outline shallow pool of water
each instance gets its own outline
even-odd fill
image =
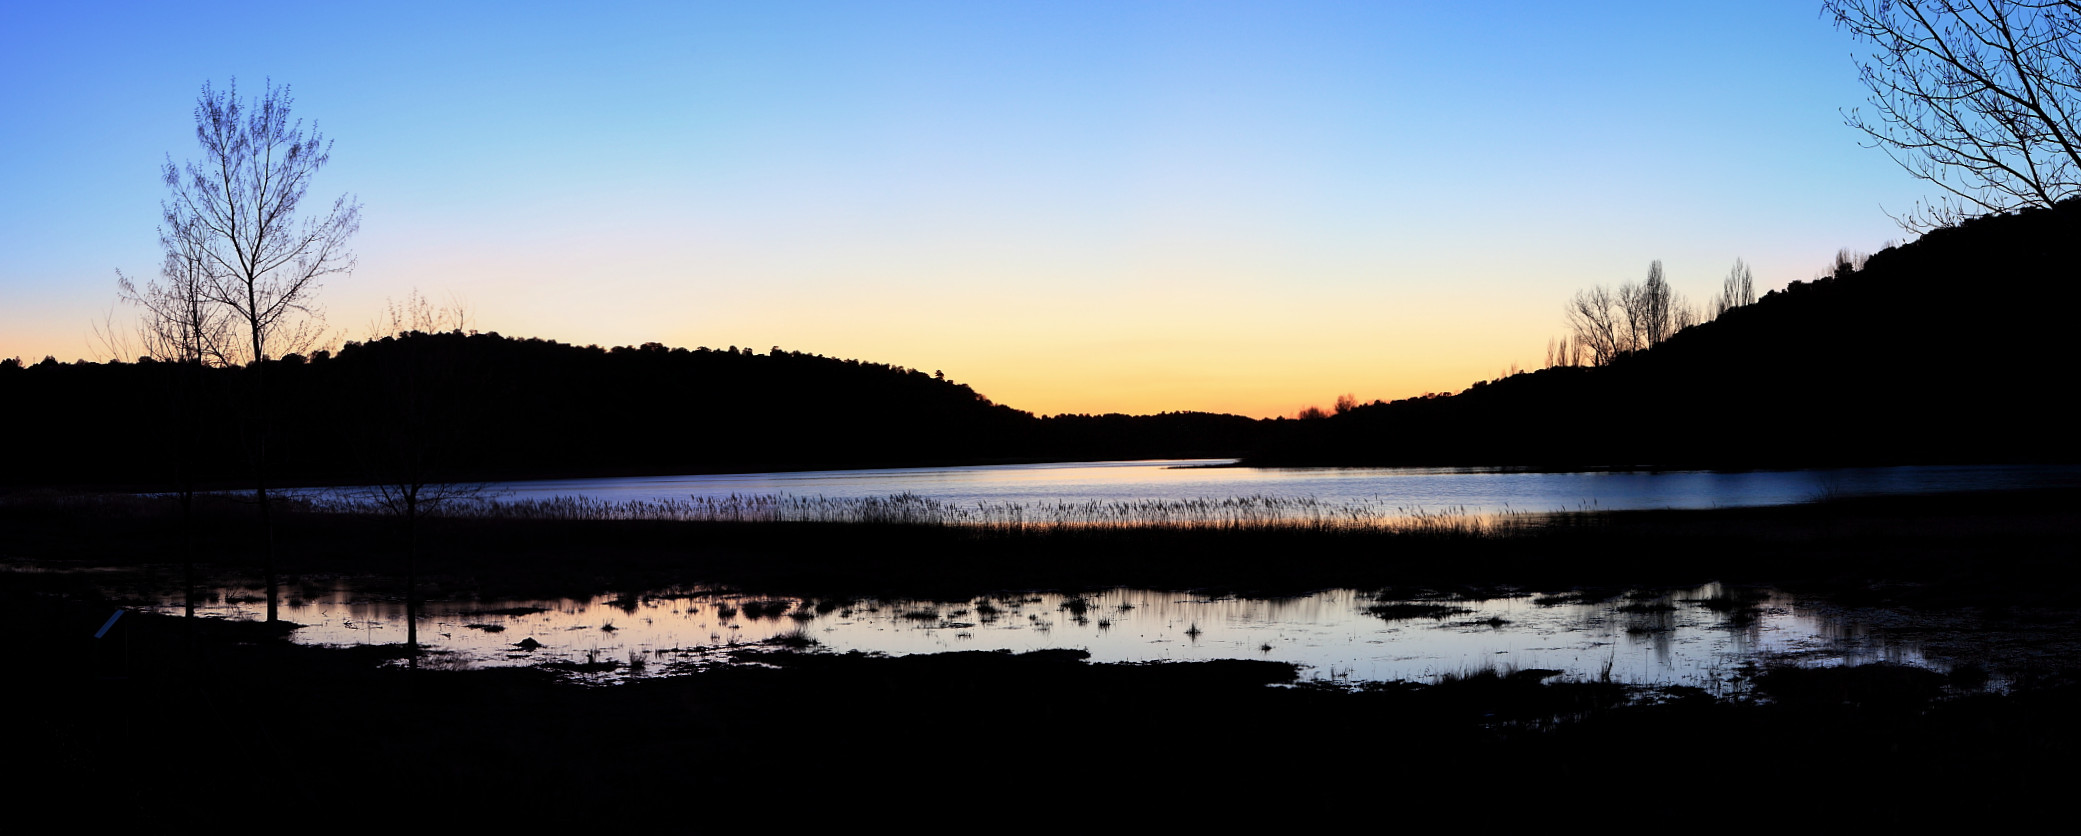
[[[1734,590],[1711,584],[1691,589],[1635,592],[1605,600],[1530,595],[1482,600],[1386,600],[1348,589],[1280,599],[1212,598],[1148,590],[1117,590],[1082,597],[1047,593],[943,602],[774,598],[681,591],[571,599],[425,603],[419,639],[449,664],[500,666],[553,664],[599,682],[682,671],[726,662],[729,652],[762,642],[811,640],[822,650],[904,654],[967,650],[1084,649],[1094,662],[1149,662],[1247,658],[1299,663],[1306,678],[1351,681],[1426,680],[1487,669],[1552,669],[1579,681],[1608,677],[1633,684],[1693,686],[1724,694],[1741,688],[1746,666],[1790,658],[1809,665],[1885,661],[1941,668],[1912,643],[1894,641],[1866,623],[1765,590]],[[324,645],[395,644],[405,641],[403,602],[367,599],[346,588],[306,589],[282,608],[281,618],[301,624],[296,641]],[[265,607],[253,590],[226,590],[202,612],[215,617],[258,619]]]

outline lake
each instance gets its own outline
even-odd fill
[[[583,665],[598,680],[694,669],[724,661],[731,651],[775,639],[809,640],[826,649],[900,654],[954,650],[1085,649],[1101,663],[1258,658],[1301,663],[1309,677],[1342,681],[1433,678],[1494,668],[1558,670],[1565,676],[1730,691],[1753,664],[1784,659],[1819,665],[1879,660],[1944,667],[1869,619],[1767,590],[1725,590],[1713,585],[1688,590],[1638,590],[1607,598],[1508,596],[1486,600],[1380,601],[1348,588],[1279,599],[1202,598],[1173,592],[1121,589],[1085,596],[1035,593],[946,602],[753,598],[710,590],[630,590],[591,598],[530,601],[428,601],[420,633],[427,646],[464,665]],[[504,502],[578,497],[601,503],[677,502],[779,496],[862,501],[902,494],[957,507],[1213,501],[1259,496],[1358,508],[1377,515],[1733,507],[1794,503],[1828,497],[2081,486],[2081,466],[1968,466],[1724,472],[1546,472],[1465,468],[1263,469],[1228,467],[1228,460],[1174,460],[525,481],[490,486]],[[297,640],[322,644],[393,644],[403,641],[403,605],[323,583],[287,591],[282,618],[302,624]],[[258,592],[220,589],[205,612],[222,617],[256,618]]]
[[[1031,507],[1065,504],[1228,499],[1253,496],[1310,500],[1329,506],[1358,506],[1385,514],[1455,510],[1473,513],[1735,507],[1797,503],[1828,497],[2081,486],[2081,466],[1937,466],[1768,471],[1658,471],[1540,472],[1491,468],[1231,468],[1232,460],[1136,461],[521,481],[492,484],[489,492],[506,499],[535,500],[569,496],[608,502],[665,501],[775,495],[859,499],[908,494],[957,506],[1012,504]]]

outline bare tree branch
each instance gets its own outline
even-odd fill
[[[1752,271],[1741,258],[1737,258],[1725,279],[1720,293],[1711,303],[1711,318],[1715,319],[1732,309],[1752,304],[1756,301]]]
[[[322,314],[314,301],[325,277],[352,272],[356,261],[346,242],[358,230],[360,204],[347,194],[335,200],[325,215],[297,222],[297,211],[314,174],[328,162],[331,145],[314,126],[306,137],[302,121],[289,121],[293,100],[287,87],[270,86],[250,103],[238,101],[235,81],[221,94],[205,83],[195,111],[197,140],[204,152],[202,159],[177,168],[170,158],[161,172],[172,193],[163,207],[162,241],[170,260],[178,255],[194,273],[204,298],[229,310],[243,327],[242,345],[224,347],[226,359],[238,364],[310,350],[322,333]]]
[[[1875,48],[1860,64],[1860,79],[1868,90],[1872,116],[1855,107],[1845,113],[1846,124],[1863,132],[1907,172],[1941,190],[1942,196],[1894,219],[1914,234],[1956,223],[1973,215],[2048,206],[2081,193],[2081,38],[2081,4],[2070,0],[1825,0],[1823,10],[1835,23]]]
[[[1579,351],[1587,353],[1590,364],[1600,366],[1607,365],[1622,351],[1626,338],[1620,331],[1621,325],[1617,302],[1607,287],[1597,286],[1579,292],[1568,302],[1566,316]]]

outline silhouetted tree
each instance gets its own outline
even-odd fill
[[[159,278],[139,287],[131,277],[118,270],[119,300],[140,309],[136,330],[144,356],[160,362],[199,366],[222,366],[235,341],[228,309],[211,301],[205,260],[189,241],[172,238],[162,227],[160,234],[163,257]]]
[[[1618,304],[1609,289],[1602,285],[1579,291],[1569,302],[1566,311],[1567,319],[1574,335],[1574,340],[1580,350],[1587,352],[1592,365],[1601,366],[1607,365],[1621,353],[1630,348]]]
[[[1703,321],[1698,309],[1691,305],[1686,297],[1679,292],[1672,292],[1670,323],[1668,335],[1672,336]]]
[[[163,258],[159,277],[141,287],[118,269],[119,299],[140,309],[135,331],[145,358],[168,366],[165,372],[156,376],[163,385],[154,414],[144,423],[173,457],[175,496],[182,515],[184,614],[192,619],[196,604],[194,507],[203,423],[205,368],[222,365],[233,327],[226,309],[209,301],[205,263],[192,242],[172,238],[163,227],[160,232]],[[112,324],[102,337],[112,351],[127,342]]]
[[[1655,259],[1651,264],[1647,279],[1641,284],[1622,283],[1617,298],[1627,330],[1620,352],[1645,350],[1660,344],[1676,333],[1698,322],[1698,315],[1683,295],[1675,291],[1667,280],[1661,262]]]
[[[1738,257],[1724,280],[1720,294],[1712,302],[1711,318],[1715,319],[1732,309],[1754,304],[1756,300],[1751,269]]]
[[[367,362],[358,366],[366,378],[359,390],[372,396],[360,411],[361,456],[371,502],[400,521],[405,549],[404,578],[407,608],[407,647],[411,666],[417,667],[420,600],[417,584],[417,545],[423,517],[449,505],[473,499],[484,491],[483,483],[457,480],[457,457],[474,422],[469,417],[465,382],[475,376],[469,362],[471,350],[463,330],[469,322],[466,310],[460,302],[438,307],[414,290],[405,301],[387,304],[385,317],[371,327],[371,339],[356,352]]]
[[[325,277],[352,271],[355,259],[345,244],[358,228],[360,205],[349,195],[340,196],[323,216],[298,222],[297,211],[314,174],[329,161],[330,145],[315,128],[305,137],[302,121],[290,122],[290,88],[269,86],[250,102],[240,103],[234,83],[221,93],[205,82],[194,112],[202,159],[177,167],[169,158],[161,173],[172,195],[163,204],[162,240],[169,260],[181,259],[204,299],[224,309],[239,331],[239,339],[222,346],[226,359],[249,365],[243,410],[255,481],[255,495],[264,531],[268,622],[278,619],[278,593],[267,474],[267,451],[271,406],[265,387],[265,359],[308,351],[320,335],[315,295]]]
[[[1841,248],[1835,255],[1828,270],[1822,277],[1839,279],[1848,277],[1861,270],[1870,258],[1869,254],[1853,251],[1847,248]]]
[[[1668,283],[1660,260],[1652,261],[1647,278],[1643,283],[1622,283],[1616,293],[1601,285],[1578,292],[1565,307],[1573,345],[1565,338],[1557,346],[1550,341],[1548,365],[1581,365],[1585,355],[1591,365],[1602,366],[1627,353],[1649,349],[1702,320],[1700,312]]]
[[[1671,313],[1671,292],[1658,259],[1651,263],[1647,279],[1641,284],[1625,283],[1620,286],[1617,298],[1627,327],[1626,344],[1622,351],[1637,351],[1659,344],[1669,333]]]
[[[1876,47],[1859,68],[1875,117],[1853,108],[1846,115],[1847,124],[1862,131],[1906,171],[1945,192],[1935,204],[1926,203],[1897,221],[1912,233],[1952,225],[1973,214],[2044,208],[2081,193],[2081,3],[2074,0],[1825,0],[1824,9],[1837,25]]]
[[[1640,297],[1643,309],[1643,342],[1647,348],[1660,344],[1672,331],[1672,323],[1675,310],[1673,292],[1668,283],[1660,260],[1654,260],[1651,265],[1648,277],[1641,287]]]

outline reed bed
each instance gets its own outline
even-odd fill
[[[1308,497],[1249,496],[1212,499],[1099,500],[1045,503],[954,503],[904,492],[887,496],[846,498],[759,494],[663,499],[608,500],[571,495],[544,499],[478,498],[444,505],[434,513],[466,519],[585,521],[650,520],[716,523],[796,523],[938,527],[999,534],[1024,534],[1106,530],[1160,530],[1380,532],[1473,536],[1497,535],[1525,529],[1536,517],[1519,511],[1484,515],[1460,507],[1426,509],[1371,502],[1335,503]],[[323,501],[326,509],[341,512],[377,511],[366,499],[343,495]]]

